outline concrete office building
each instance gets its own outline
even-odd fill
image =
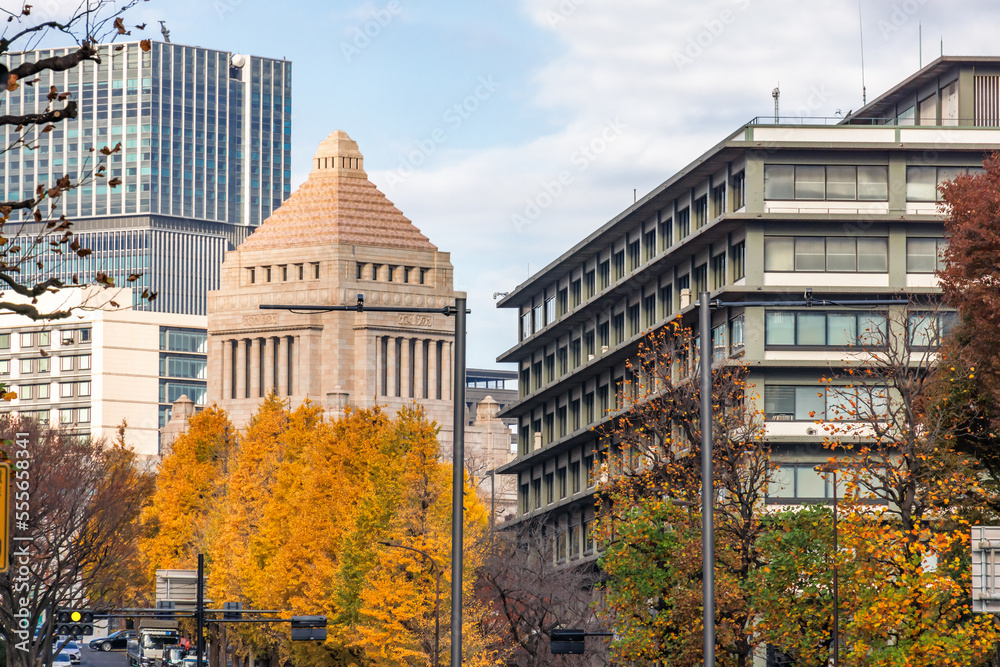
[[[517,343],[498,359],[518,364],[520,399],[501,415],[518,419],[518,456],[501,471],[518,478],[518,520],[544,515],[555,536],[555,559],[562,561],[592,557],[593,488],[590,481],[598,442],[594,431],[614,414],[616,390],[627,376],[626,360],[633,356],[644,333],[679,318],[697,328],[697,293],[707,290],[720,300],[801,300],[809,288],[817,299],[875,299],[915,293],[934,299],[943,231],[938,185],[959,173],[980,168],[985,154],[1000,148],[1000,58],[939,58],[844,120],[757,118],[723,138],[717,145],[575,245],[504,298],[499,305],[518,311]],[[860,309],[730,307],[712,312],[711,330],[716,359],[737,358],[750,366],[750,379],[762,397],[768,435],[780,470],[768,502],[785,504],[825,500],[832,491],[812,467],[827,458],[812,418],[837,408],[834,394],[817,389],[817,380],[845,360],[844,348],[861,342],[865,331],[880,330],[900,307]],[[911,312],[910,331],[927,332],[944,324]]]
[[[114,306],[111,302],[129,304],[130,289],[84,288],[43,295],[39,305],[50,310],[72,307],[79,308],[71,318],[41,323],[13,313],[0,313],[0,379],[18,395],[16,399],[0,405],[0,412],[15,412],[35,418],[41,423],[63,428],[73,435],[115,437],[119,424],[127,420],[127,441],[145,461],[154,459],[160,454],[159,431],[172,402],[184,394],[203,406],[206,392],[206,335],[203,316],[143,312]]]
[[[122,284],[130,273],[142,274],[135,286],[159,292],[159,298],[151,303],[136,299],[134,306],[140,310],[205,315],[205,293],[217,288],[223,253],[245,239],[290,193],[291,62],[155,41],[147,52],[136,42],[98,47],[101,63],[86,62],[65,72],[40,72],[36,83],[3,93],[4,114],[40,113],[49,104],[46,94],[52,85],[79,103],[78,117],[61,122],[50,132],[29,134],[30,145],[18,145],[0,156],[0,202],[34,196],[35,188],[67,174],[75,181],[88,177],[101,157],[100,147],[121,145],[121,151],[107,157],[107,178],[122,180],[115,189],[102,180],[87,183],[57,199],[54,217],[64,214],[72,220],[81,245],[94,251],[86,258],[46,255],[40,277],[33,264],[22,269],[26,281],[39,277],[90,278],[96,270],[103,270]],[[0,61],[8,67],[70,52],[66,47],[3,55]],[[0,142],[7,147],[23,134],[13,126],[0,127]]]

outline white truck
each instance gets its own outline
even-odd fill
[[[172,621],[153,619],[143,619],[138,622],[139,626],[135,638],[128,641],[127,648],[127,655],[129,667],[159,667],[162,663],[164,656],[164,647],[178,644],[179,634],[176,621]]]

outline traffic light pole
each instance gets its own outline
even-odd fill
[[[195,613],[196,619],[196,667],[203,667],[204,635],[204,622],[205,618],[204,599],[204,554],[198,553],[197,580],[196,607]]]

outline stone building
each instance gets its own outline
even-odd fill
[[[209,398],[228,411],[235,424],[244,425],[267,393],[272,389],[296,406],[307,398],[336,413],[348,404],[359,406],[384,405],[391,411],[418,402],[441,427],[442,451],[450,451],[453,409],[452,396],[454,322],[448,315],[375,312],[306,312],[259,310],[262,304],[297,305],[355,305],[361,293],[367,306],[429,307],[442,308],[454,304],[453,270],[448,253],[442,252],[368,180],[357,144],[345,133],[337,130],[319,144],[308,180],[240,246],[227,254],[222,267],[221,288],[208,294],[209,359]]]

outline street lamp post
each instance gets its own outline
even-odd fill
[[[307,312],[333,312],[337,311],[407,313],[437,313],[455,317],[455,343],[453,388],[454,396],[452,530],[451,667],[460,667],[462,663],[462,616],[464,501],[464,460],[466,364],[466,325],[467,301],[464,297],[456,298],[454,306],[435,308],[377,306],[365,306],[363,294],[358,294],[356,306],[334,305],[327,306],[262,304],[258,308],[266,310],[281,310]]]
[[[442,573],[435,560],[426,552],[416,548],[400,544],[391,543],[386,541],[380,541],[379,543],[385,546],[413,551],[423,556],[429,561],[436,576],[435,622],[435,635],[434,658],[433,663],[434,667],[438,667],[439,662],[440,622],[440,612],[439,608],[440,600],[440,586]]]

